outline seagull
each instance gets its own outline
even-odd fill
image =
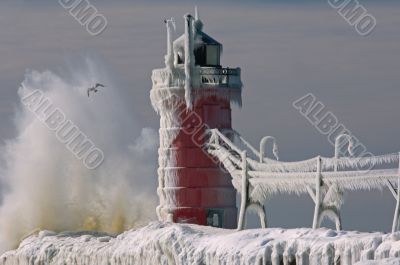
[[[88,97],[90,96],[90,92],[93,91],[95,93],[99,92],[98,91],[98,87],[105,87],[105,85],[98,83],[96,83],[95,86],[91,87],[87,89],[87,93]]]

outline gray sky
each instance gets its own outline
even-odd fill
[[[130,103],[131,112],[126,114],[138,119],[143,126],[158,128],[159,118],[151,108],[149,97],[151,69],[163,67],[166,42],[163,18],[175,16],[179,35],[183,29],[183,14],[193,11],[193,6],[197,4],[207,32],[224,45],[223,66],[242,67],[243,93],[243,108],[233,110],[233,127],[256,146],[263,135],[272,135],[278,138],[281,160],[301,160],[320,154],[327,156],[333,156],[333,146],[292,107],[292,102],[311,91],[338,117],[339,121],[352,131],[373,154],[396,152],[400,150],[398,138],[400,134],[399,116],[400,80],[400,5],[394,1],[362,1],[367,10],[377,18],[377,26],[370,36],[362,37],[325,1],[290,1],[284,2],[248,1],[244,4],[239,1],[176,2],[96,1],[92,2],[108,21],[108,27],[100,36],[93,37],[55,1],[0,1],[0,81],[0,142],[15,137],[15,129],[12,122],[14,109],[17,105],[17,88],[22,80],[26,69],[62,71],[64,65],[75,65],[87,55],[105,64],[119,84],[125,100]],[[347,194],[343,210],[344,229],[390,230],[395,203],[388,191],[379,191]],[[313,206],[311,200],[306,196],[300,197],[276,196],[267,206],[269,221],[272,226],[294,227],[311,225]]]

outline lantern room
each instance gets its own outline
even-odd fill
[[[205,67],[221,67],[220,63],[220,59],[222,52],[222,44],[217,41],[207,34],[202,31],[203,26],[202,21],[198,19],[194,21],[195,32],[193,52],[196,66]],[[185,35],[183,35],[174,41],[173,45],[175,54],[176,64],[184,65],[184,45]]]

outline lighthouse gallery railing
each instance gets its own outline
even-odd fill
[[[199,88],[203,87],[207,88],[212,87],[220,87],[241,88],[242,86],[240,77],[241,73],[240,68],[229,68],[207,67],[198,67],[198,66],[194,68],[193,79],[193,86]],[[172,70],[166,68],[153,70],[152,74],[153,86],[158,88],[169,87],[184,87],[185,81],[185,74],[183,66],[178,65]]]

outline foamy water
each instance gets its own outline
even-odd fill
[[[68,78],[63,78],[49,71],[42,72],[28,71],[18,93],[21,98],[38,89],[77,126],[99,148],[104,152],[104,162],[94,170],[87,169],[81,160],[77,159],[57,138],[54,131],[52,131],[21,103],[17,111],[15,121],[18,133],[16,137],[1,147],[0,156],[4,162],[0,169],[2,190],[0,213],[0,253],[17,246],[21,238],[37,229],[46,229],[58,231],[71,230],[93,230],[111,232],[119,232],[146,222],[154,218],[156,195],[151,180],[156,178],[156,157],[157,135],[153,129],[141,127],[132,117],[120,98],[118,88],[104,70],[97,67],[89,60],[83,68],[70,73]],[[87,98],[87,88],[99,81],[108,87]]]

